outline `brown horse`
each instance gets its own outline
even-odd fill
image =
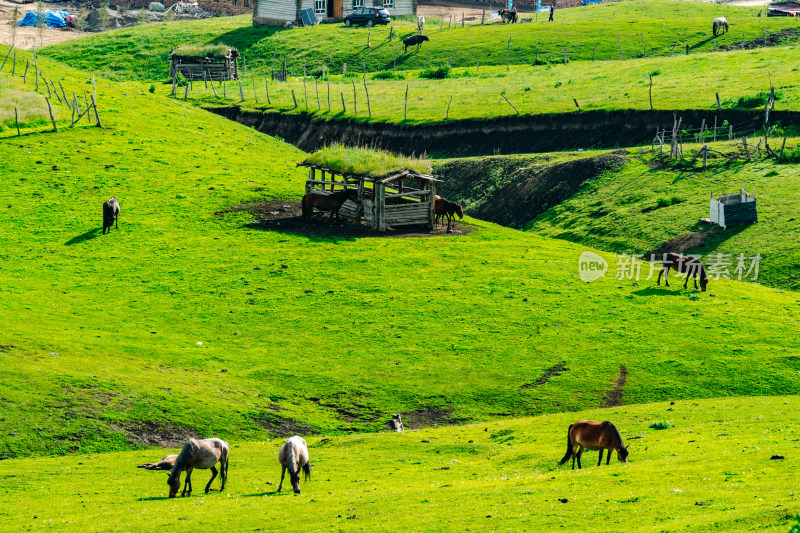
[[[180,488],[180,475],[185,469],[187,473],[182,496],[190,495],[192,491],[191,480],[191,473],[194,468],[211,470],[212,476],[205,488],[205,493],[209,492],[211,484],[219,472],[215,467],[216,463],[220,463],[221,486],[220,491],[224,491],[228,470],[229,447],[226,442],[216,438],[199,440],[190,439],[184,444],[181,452],[178,456],[168,478],[169,492],[169,497],[174,498]]]
[[[700,277],[700,289],[705,292],[708,282],[708,278],[702,264],[698,258],[670,252],[663,255],[662,265],[662,269],[659,273],[657,284],[660,285],[661,276],[664,275],[665,285],[669,287],[667,277],[670,267],[680,273],[687,273],[684,289],[686,288],[690,278],[694,278],[694,286],[697,290],[697,278]],[[651,255],[651,260],[655,258]]]
[[[301,437],[297,436],[293,436],[286,441],[279,451],[278,458],[282,468],[281,480],[278,489],[279,493],[282,489],[282,485],[287,468],[289,471],[291,484],[295,493],[300,493],[299,483],[300,481],[300,470],[304,471],[304,478],[307,482],[311,476],[311,466],[309,462],[309,456],[306,441]]]
[[[103,204],[103,229],[102,233],[105,234],[111,231],[111,227],[116,223],[116,227],[118,230],[118,216],[120,211],[120,207],[117,198],[113,197]]]
[[[581,469],[581,456],[584,449],[600,451],[598,466],[601,464],[604,450],[608,450],[607,459],[607,465],[609,464],[612,450],[616,450],[620,462],[627,463],[628,451],[616,427],[609,421],[601,422],[582,420],[568,427],[568,446],[566,454],[559,464],[563,466],[572,456],[573,462],[572,469],[575,469],[575,462],[577,458],[578,469]]]
[[[434,204],[434,210],[435,218],[434,225],[438,226],[442,218],[446,218],[448,221],[447,232],[450,232],[450,228],[451,222],[457,214],[460,219],[463,219],[463,209],[461,205],[455,202],[452,202],[438,195],[435,195]]]
[[[303,218],[306,223],[310,222],[315,208],[320,211],[329,212],[332,225],[335,214],[337,222],[339,219],[339,211],[344,202],[349,200],[357,204],[358,200],[358,193],[356,189],[345,189],[328,195],[312,192],[305,195],[302,200],[302,214]]]
[[[137,465],[137,468],[142,468],[150,470],[172,470],[177,459],[179,455],[175,454],[171,454],[166,456],[159,462]]]

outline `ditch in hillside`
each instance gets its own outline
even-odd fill
[[[764,110],[655,110],[586,111],[559,114],[506,116],[489,119],[470,119],[413,125],[405,125],[376,122],[361,122],[350,119],[321,120],[309,115],[243,110],[236,106],[206,108],[210,111],[269,135],[277,136],[307,152],[312,152],[334,141],[353,146],[369,146],[407,155],[432,154],[438,157],[459,157],[506,154],[526,154],[584,149],[609,149],[646,145],[652,142],[658,129],[672,129],[675,116],[682,117],[684,127],[727,122],[736,125],[736,131],[756,131],[763,126]],[[769,114],[772,124],[779,122],[784,126],[800,126],[800,111],[773,111]]]

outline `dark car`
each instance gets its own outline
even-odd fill
[[[348,27],[355,24],[360,25],[364,25],[371,27],[377,24],[389,24],[391,21],[390,14],[386,9],[377,7],[360,7],[344,18],[344,24]]]

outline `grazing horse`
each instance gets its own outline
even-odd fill
[[[217,438],[199,440],[190,439],[184,444],[181,452],[178,456],[168,478],[169,492],[169,497],[174,498],[180,488],[180,477],[182,470],[187,472],[182,497],[192,493],[191,474],[194,468],[211,470],[212,476],[205,488],[205,493],[209,492],[211,484],[219,472],[215,467],[216,463],[220,463],[221,486],[220,491],[224,490],[228,472],[229,447],[227,443]]]
[[[718,35],[718,31],[722,30],[722,33],[726,33],[729,29],[729,25],[725,17],[719,17],[714,20],[712,27],[713,36],[715,37]]]
[[[287,468],[289,471],[290,479],[294,492],[299,494],[301,492],[299,487],[300,479],[300,470],[304,471],[304,478],[307,482],[311,476],[311,466],[309,462],[309,456],[306,441],[302,438],[295,435],[287,440],[285,444],[279,449],[278,459],[282,467],[282,472],[278,492],[282,491],[282,485]]]
[[[607,465],[609,464],[612,450],[616,450],[619,462],[627,463],[628,451],[616,427],[609,421],[601,422],[582,420],[568,427],[568,446],[566,454],[558,464],[562,465],[572,458],[573,462],[572,469],[575,470],[575,462],[577,458],[578,469],[582,469],[581,458],[584,449],[600,451],[598,466],[601,465],[604,450],[608,450],[607,459]]]
[[[418,34],[403,39],[404,49],[404,53],[408,53],[407,52],[408,47],[416,45],[419,50],[423,41],[429,41],[429,36]]]
[[[438,226],[443,217],[448,220],[447,232],[450,232],[450,228],[451,222],[457,214],[460,219],[463,219],[463,209],[461,205],[455,202],[452,202],[438,195],[435,195],[434,204],[434,212],[435,218],[434,225]]]
[[[175,454],[171,454],[166,456],[159,462],[137,465],[137,468],[143,468],[149,470],[172,470],[177,459],[179,455]]]
[[[120,207],[117,198],[113,197],[103,204],[103,234],[111,231],[111,227],[116,223],[116,227],[118,230],[118,216],[120,211]]]
[[[679,273],[687,273],[684,289],[686,288],[690,278],[694,278],[694,285],[697,290],[697,278],[700,277],[700,288],[705,293],[708,282],[708,278],[702,264],[698,258],[670,252],[663,255],[662,269],[659,273],[657,284],[660,285],[661,276],[664,275],[665,285],[669,287],[667,277],[670,267]]]
[[[325,211],[330,213],[331,225],[335,214],[337,222],[339,219],[339,210],[346,200],[350,200],[356,204],[358,201],[358,193],[356,189],[346,189],[327,195],[312,192],[305,195],[302,200],[302,214],[303,218],[306,223],[310,222],[312,216],[315,208],[321,211]]]
[[[502,9],[497,12],[501,17],[503,23],[514,23],[518,22],[518,15],[515,7],[512,9]]]

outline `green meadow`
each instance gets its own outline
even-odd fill
[[[70,95],[96,92],[102,129],[85,118],[70,128],[71,109],[51,96],[59,131],[52,132],[40,104],[47,91],[0,71],[0,95],[12,89],[37,106],[39,119],[9,129],[4,105],[0,138],[0,358],[5,370],[0,381],[0,522],[9,530],[287,529],[308,530],[479,530],[694,531],[788,530],[796,521],[797,388],[800,384],[800,352],[794,340],[798,325],[795,165],[758,161],[708,166],[673,164],[644,149],[630,149],[625,166],[587,181],[577,193],[517,230],[466,217],[453,235],[388,237],[288,230],[259,223],[261,205],[296,204],[308,173],[296,166],[310,154],[202,109],[220,103],[198,82],[187,101],[170,96],[161,60],[172,44],[251,43],[247,58],[261,77],[277,45],[302,47],[313,31],[365,35],[331,25],[291,32],[247,28],[243,17],[151,25],[93,36],[41,50],[37,65]],[[793,109],[792,70],[759,67],[790,63],[794,46],[667,58],[674,36],[648,37],[648,58],[612,61],[616,32],[649,7],[654,19],[674,9],[682,40],[696,39],[714,12],[739,13],[741,8],[670,2],[624,2],[560,12],[558,23],[590,39],[603,38],[603,61],[532,67],[514,65],[506,95],[577,76],[605,76],[606,101],[586,99],[597,109],[641,109],[643,78],[656,69],[658,109],[674,108],[681,95],[710,109],[716,89],[690,73],[738,65],[742,73],[722,98],[748,96],[773,84],[780,90],[779,109]],[[614,277],[615,253],[644,250],[690,230],[707,208],[707,191],[734,191],[739,186],[758,189],[760,222],[707,240],[705,251],[763,253],[760,283],[713,279],[707,292],[657,286],[646,266],[641,280]],[[174,451],[176,444],[190,436],[221,437],[232,445],[227,491],[201,494],[208,471],[195,471],[193,497],[167,500],[166,475],[134,468]],[[405,84],[443,97],[461,82],[463,91],[509,80],[503,58],[474,78],[419,79],[420,63],[404,65],[406,80],[368,80],[375,119],[402,121],[394,91]],[[586,452],[582,471],[559,465],[568,425],[582,418],[614,421],[631,450],[631,463],[596,466],[597,452]],[[276,492],[280,470],[275,456],[284,436],[293,434],[307,438],[315,473],[300,495]],[[441,35],[503,37],[556,30],[535,24],[441,31]],[[578,278],[578,257],[590,249],[610,262],[606,277],[588,284]],[[121,201],[119,228],[101,235],[102,203],[114,195]],[[451,108],[451,118],[493,116],[475,93],[475,103]],[[750,7],[734,26],[782,28],[793,21],[757,19]],[[416,100],[411,122],[442,120],[429,102]],[[536,96],[523,113],[558,112],[559,100]],[[285,85],[271,84],[278,110],[303,81],[296,79]],[[582,156],[566,152],[533,156],[550,165]],[[399,435],[386,427],[392,413],[401,413],[408,429]],[[588,29],[616,12],[618,22],[593,34]],[[331,77],[331,88],[342,89],[362,80]],[[352,60],[344,45],[336,44],[339,60]],[[239,85],[226,86],[230,104]]]
[[[531,65],[535,62],[562,63],[565,46],[571,60],[613,60],[682,54],[688,44],[692,54],[740,44],[742,40],[761,42],[767,36],[789,30],[777,43],[796,43],[796,22],[790,18],[755,17],[762,8],[742,7],[662,0],[613,3],[559,10],[555,21],[549,24],[544,18],[528,24],[472,24],[439,30],[439,20],[429,20],[425,29],[431,40],[419,50],[404,51],[400,38],[416,33],[416,23],[397,21],[392,24],[394,39],[388,42],[389,28],[346,28],[339,23],[287,30],[274,26],[254,28],[248,16],[153,24],[107,32],[47,47],[42,53],[72,66],[115,80],[165,80],[168,76],[167,58],[172,47],[221,43],[236,47],[247,60],[248,68],[263,72],[272,69],[274,55],[277,68],[285,53],[289,69],[299,75],[305,65],[309,72],[321,72],[323,65],[339,73],[346,62],[349,71],[361,72],[365,65],[368,72],[391,70],[417,70],[450,62],[455,67],[474,67],[479,60],[481,65]],[[731,31],[714,39],[711,33],[712,20],[724,15],[731,24]]]
[[[19,530],[150,530],[193,531],[223,527],[228,530],[398,531],[508,530],[629,531],[787,531],[795,522],[798,492],[796,474],[799,403],[796,396],[668,402],[407,432],[307,438],[314,468],[311,481],[301,483],[301,495],[276,491],[281,475],[276,453],[282,441],[232,442],[228,483],[224,492],[201,493],[209,471],[194,471],[192,497],[167,499],[166,473],[137,470],[134,465],[159,459],[168,449],[0,461],[5,490],[0,495],[0,513],[7,528]],[[620,464],[614,455],[609,466],[597,466],[597,452],[585,452],[581,471],[557,465],[565,451],[567,426],[581,417],[614,419],[631,450],[628,464]],[[670,422],[668,430],[651,429],[653,422]]]

